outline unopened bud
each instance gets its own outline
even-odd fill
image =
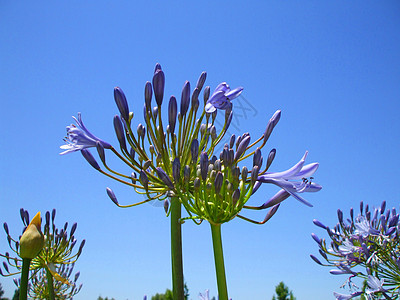
[[[24,259],[33,259],[39,254],[42,249],[44,245],[44,236],[41,231],[41,217],[39,211],[32,220],[24,232],[20,239],[20,252],[19,256]]]

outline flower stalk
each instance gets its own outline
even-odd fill
[[[51,273],[47,268],[46,270],[47,285],[48,291],[48,300],[55,300],[54,285],[53,279],[53,275]]]
[[[182,248],[182,244],[181,221],[180,223],[181,215],[181,204],[177,197],[171,197],[170,213],[171,223],[171,252],[172,272],[172,276],[173,290],[174,300],[184,300],[184,289],[183,266]]]
[[[221,232],[221,225],[219,224],[215,225],[210,223],[212,236],[213,246],[214,257],[218,290],[219,300],[228,300],[228,295],[224,263],[223,250]]]
[[[20,289],[19,300],[27,300],[28,288],[29,275],[31,259],[27,258],[23,258],[22,261],[22,268],[20,285]]]

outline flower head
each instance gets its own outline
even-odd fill
[[[44,236],[41,230],[41,221],[40,212],[38,212],[32,220],[24,232],[20,240],[20,254],[19,254],[21,258],[25,258],[32,259],[36,257],[42,249],[44,245]]]
[[[226,82],[222,82],[224,83],[219,84],[212,95],[211,96],[207,101],[205,108],[206,113],[213,113],[216,109],[220,109],[224,110],[228,109],[231,105],[230,101],[238,97],[241,93],[243,89],[243,87],[239,87],[234,89],[235,90],[231,90],[229,86]]]
[[[96,147],[96,142],[99,142],[103,147],[107,149],[111,148],[111,145],[104,141],[103,141],[92,134],[84,125],[81,117],[81,113],[78,113],[78,118],[73,117],[77,124],[77,126],[73,124],[67,127],[67,137],[63,140],[68,144],[60,146],[60,148],[66,150],[60,153],[61,155],[73,152],[92,147]]]

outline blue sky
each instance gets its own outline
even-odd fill
[[[236,219],[222,227],[229,292],[234,300],[271,299],[275,285],[284,280],[298,299],[333,299],[333,290],[337,291],[346,278],[330,276],[329,270],[312,263],[309,253],[317,254],[317,246],[310,236],[312,232],[323,234],[311,221],[316,218],[330,225],[336,224],[336,210],[357,207],[361,200],[377,207],[385,199],[390,207],[398,207],[400,194],[395,177],[400,166],[399,146],[400,74],[400,5],[398,1],[287,1],[175,3],[119,1],[18,2],[0,1],[0,100],[2,104],[0,150],[0,221],[7,222],[15,236],[21,232],[19,209],[23,207],[32,213],[57,208],[57,224],[78,222],[77,238],[87,240],[84,252],[76,266],[84,287],[75,300],[97,299],[98,295],[131,300],[161,292],[170,286],[169,223],[161,206],[148,204],[125,210],[117,208],[105,194],[107,185],[116,192],[121,202],[140,201],[141,197],[132,190],[99,174],[86,163],[79,153],[59,156],[65,129],[77,112],[82,112],[85,123],[92,132],[116,146],[111,118],[118,112],[113,99],[113,86],[120,86],[127,96],[131,109],[136,115],[133,122],[141,123],[144,83],[151,79],[155,63],[160,62],[166,75],[166,94],[179,96],[185,79],[195,83],[202,70],[208,72],[207,83],[213,89],[219,82],[226,81],[233,87],[244,86],[243,97],[254,107],[247,115],[236,115],[237,135],[248,131],[255,138],[262,134],[269,118],[279,108],[283,116],[263,152],[276,147],[277,156],[270,170],[279,171],[289,168],[309,149],[308,162],[320,162],[320,167],[314,177],[324,187],[320,193],[305,196],[315,207],[309,208],[290,198],[283,203],[275,216],[265,225],[258,226]],[[216,287],[209,227],[204,223],[200,227],[188,222],[183,226],[184,268],[192,299],[206,289],[216,296]],[[262,203],[277,190],[273,187],[265,186],[251,200],[252,204]],[[0,278],[10,298],[14,287],[11,279]],[[3,232],[0,239],[0,253],[8,249]]]

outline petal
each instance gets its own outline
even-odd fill
[[[237,97],[242,93],[243,89],[243,87],[239,87],[235,89],[233,90],[232,90],[225,94],[225,96],[231,100],[236,98]]]
[[[290,178],[294,179],[292,180],[306,178],[312,176],[317,170],[319,166],[319,163],[312,163],[302,167],[300,171],[298,172],[296,176]]]
[[[281,172],[278,172],[266,173],[261,177],[270,178],[278,178],[289,179],[293,179],[297,178],[297,175],[301,170],[303,166],[308,153],[308,151],[306,151],[304,155],[300,161],[291,168],[285,171]]]
[[[213,113],[216,109],[216,107],[212,104],[208,102],[205,107],[206,114],[207,113]]]
[[[212,94],[214,94],[219,91],[223,91],[224,93],[225,95],[225,93],[230,91],[230,87],[229,86],[226,82],[223,82],[219,84],[214,91],[214,93]]]

